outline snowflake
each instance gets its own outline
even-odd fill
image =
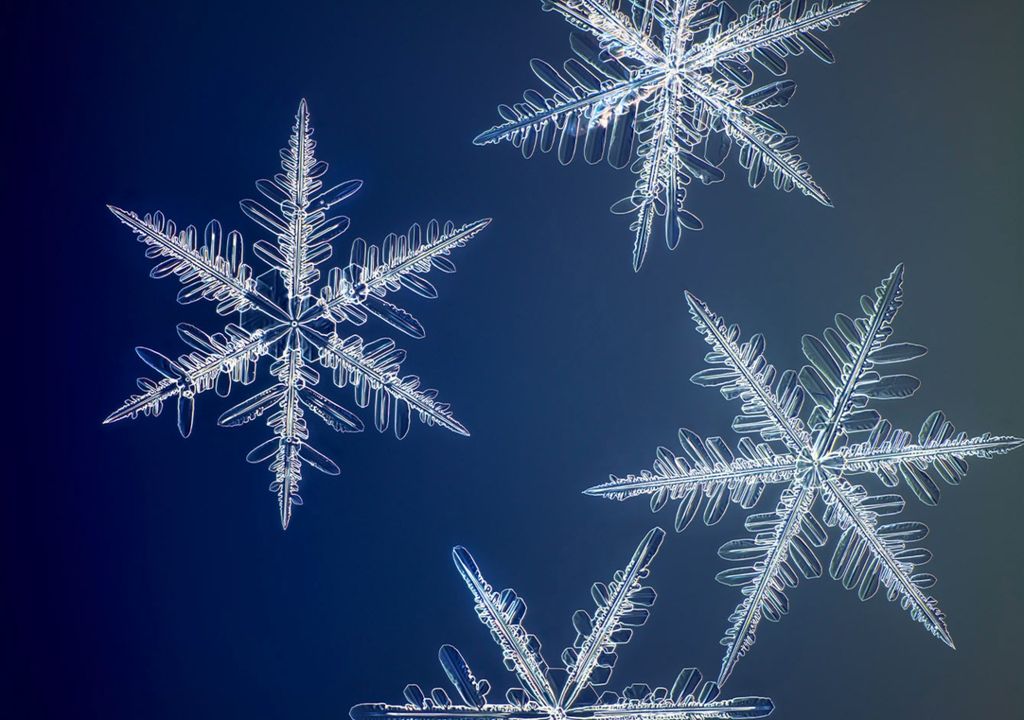
[[[463,547],[453,548],[453,559],[474,600],[477,615],[501,650],[506,668],[515,673],[520,686],[507,690],[505,703],[488,703],[489,682],[475,677],[458,650],[447,644],[439,650],[440,663],[459,696],[454,702],[444,689],[434,689],[428,697],[417,684],[405,687],[406,705],[360,704],[350,710],[351,720],[429,720],[439,718],[474,718],[482,720],[683,720],[694,718],[762,718],[774,710],[770,699],[752,696],[719,701],[719,686],[713,682],[704,682],[696,668],[683,669],[671,689],[650,687],[645,684],[631,684],[620,694],[608,691],[598,694],[597,689],[608,683],[617,659],[617,648],[629,642],[635,629],[645,624],[656,597],[654,589],[643,584],[666,533],[658,527],[648,531],[625,568],[615,573],[610,583],[594,583],[591,593],[597,608],[593,615],[582,609],[572,615],[577,638],[561,655],[564,668],[550,668],[542,656],[540,642],[523,627],[527,605],[511,588],[496,592],[482,575],[472,555]]]
[[[303,463],[327,474],[338,475],[338,465],[308,444],[307,409],[339,433],[363,431],[360,417],[316,390],[321,369],[330,372],[337,387],[352,386],[356,405],[366,409],[372,402],[375,427],[383,433],[390,425],[400,440],[408,432],[413,412],[425,423],[469,435],[434,390],[422,389],[418,377],[400,375],[405,353],[388,337],[368,342],[358,335],[343,337],[337,332],[344,321],[361,326],[371,314],[413,338],[423,338],[425,330],[412,315],[385,299],[404,287],[425,298],[435,298],[436,288],[423,276],[434,268],[450,274],[456,270],[448,256],[489,224],[488,218],[459,227],[432,221],[424,229],[415,223],[405,235],[388,234],[381,247],[356,239],[352,244],[348,266],[329,270],[318,295],[312,287],[321,279],[318,267],[332,256],[332,242],[350,226],[348,217],[330,215],[328,210],[361,189],[361,180],[352,180],[324,189],[322,179],[329,166],[317,158],[306,101],[300,103],[288,147],[281,151],[281,173],[255,184],[270,206],[249,198],[240,203],[243,213],[276,238],[276,244],[260,239],[252,249],[271,268],[256,278],[243,259],[243,240],[236,230],[225,235],[217,220],[210,221],[201,237],[193,225],[181,230],[159,212],[142,216],[111,206],[110,211],[146,245],[146,256],[157,262],[150,275],[157,279],[175,274],[183,285],[177,301],[185,305],[203,299],[215,302],[219,315],[239,314],[239,321],[211,335],[189,324],[179,324],[178,335],[192,349],[175,361],[149,348],[137,348],[138,355],[160,378],[138,380],[141,393],[131,396],[105,422],[160,413],[165,403],[176,401],[179,432],[186,438],[193,428],[194,396],[212,389],[225,398],[234,382],[248,385],[256,379],[259,359],[268,355],[274,384],[220,415],[219,426],[239,426],[270,412],[266,423],[274,434],[247,455],[249,463],[269,462],[282,526],[287,529],[294,506],[302,504],[299,488]]]
[[[543,60],[533,59],[530,67],[548,90],[526,90],[523,102],[497,107],[503,123],[479,135],[474,142],[481,145],[509,140],[527,157],[556,148],[560,162],[567,165],[580,150],[592,165],[605,157],[615,169],[630,165],[637,178],[632,194],[612,206],[612,213],[634,215],[634,270],[640,269],[659,216],[663,217],[665,239],[670,250],[676,248],[685,230],[701,230],[702,222],[684,207],[686,187],[694,178],[707,185],[725,179],[721,167],[734,141],[739,147],[739,160],[754,188],[771,176],[776,189],[796,189],[830,207],[829,198],[811,177],[806,163],[794,151],[799,141],[765,111],[788,104],[797,87],[792,80],[781,80],[751,90],[753,59],[778,77],[787,74],[787,57],[808,52],[826,62],[835,62],[832,52],[814,33],[829,29],[867,4],[868,0],[844,2],[793,0],[756,0],[742,16],[723,0],[543,0],[544,10],[560,12],[570,24],[588,34],[573,34],[570,43],[578,58],[565,61],[563,73]]]
[[[701,438],[690,430],[680,429],[681,456],[660,447],[652,470],[610,481],[586,490],[587,494],[620,500],[648,494],[653,512],[662,509],[670,499],[678,502],[675,526],[681,532],[702,509],[706,524],[718,523],[731,500],[749,511],[769,484],[785,485],[775,510],[748,516],[744,527],[753,536],[728,542],[718,551],[723,559],[740,563],[716,576],[724,585],[742,587],[743,599],[733,613],[722,644],[727,647],[718,682],[724,683],[740,658],[751,649],[762,617],[775,622],[788,612],[787,589],[797,586],[798,578],[814,579],[824,572],[816,551],[827,542],[826,527],[838,528],[839,538],[829,566],[829,574],[867,601],[883,586],[889,600],[897,600],[936,637],[954,646],[937,601],[924,592],[936,582],[934,576],[916,570],[931,558],[929,551],[913,545],[929,532],[924,523],[886,519],[904,510],[904,498],[892,492],[873,495],[850,477],[873,473],[889,491],[903,481],[924,504],[936,505],[940,494],[937,478],[955,486],[966,475],[968,457],[985,458],[1008,452],[1024,442],[1017,437],[959,434],[940,411],[927,416],[916,439],[910,432],[895,429],[868,402],[909,397],[919,386],[919,379],[907,374],[887,374],[887,367],[919,357],[927,350],[916,343],[890,343],[893,319],[903,302],[903,265],[899,265],[872,294],[861,297],[862,319],[839,313],[820,338],[806,334],[801,345],[810,365],[780,373],[764,358],[765,340],[760,333],[741,343],[739,326],[727,324],[700,300],[687,293],[690,310],[698,330],[713,350],[705,357],[711,367],[692,376],[694,384],[719,388],[725,399],[741,401],[742,407],[732,426],[737,433],[759,434],[764,443],[740,438],[737,458],[722,437]],[[868,432],[867,440],[851,442],[850,434]],[[813,409],[805,416],[801,414],[807,397]]]

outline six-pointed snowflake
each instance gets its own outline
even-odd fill
[[[769,715],[774,707],[768,698],[750,697],[720,700],[718,684],[703,681],[697,669],[683,669],[671,689],[633,684],[620,693],[596,691],[608,683],[617,658],[617,647],[629,643],[635,628],[645,624],[657,594],[643,583],[665,534],[659,527],[646,534],[625,568],[615,573],[610,583],[595,583],[591,589],[596,611],[578,610],[573,616],[577,640],[561,654],[564,668],[551,668],[542,657],[540,642],[523,627],[527,606],[513,589],[497,591],[485,580],[472,556],[463,546],[453,549],[453,559],[475,602],[475,610],[501,650],[506,667],[515,674],[520,685],[507,691],[505,703],[488,702],[489,682],[475,677],[458,650],[447,644],[439,650],[440,663],[458,695],[454,700],[442,689],[434,689],[428,697],[418,685],[407,685],[404,705],[360,704],[350,710],[352,720],[571,720],[686,720],[700,718],[760,718]]]
[[[757,187],[770,176],[776,188],[790,191],[794,188],[828,206],[831,201],[810,175],[807,164],[794,151],[799,141],[766,112],[788,103],[797,88],[792,80],[780,80],[751,90],[754,60],[778,77],[787,74],[787,57],[808,52],[826,62],[835,62],[832,53],[817,35],[865,6],[869,0],[855,0],[834,4],[829,0],[756,0],[742,16],[723,0],[542,0],[545,10],[560,12],[573,26],[586,32],[570,37],[577,58],[565,61],[562,72],[543,60],[534,59],[530,67],[548,89],[525,91],[523,102],[498,107],[503,123],[479,135],[474,142],[481,145],[508,140],[520,147],[525,157],[557,148],[559,160],[566,165],[580,152],[590,164],[605,158],[617,169],[631,164],[637,179],[633,193],[611,207],[613,213],[634,215],[634,270],[640,268],[659,217],[663,218],[666,245],[674,250],[685,230],[700,230],[702,222],[684,207],[686,187],[694,178],[708,185],[725,178],[720,167],[735,141],[751,187]]]
[[[159,414],[165,403],[176,402],[180,434],[187,437],[193,428],[194,396],[214,388],[221,397],[228,395],[232,382],[253,383],[261,357],[266,356],[275,383],[222,414],[218,422],[221,426],[238,426],[268,413],[267,425],[274,435],[251,451],[246,459],[253,463],[268,462],[275,478],[270,487],[278,498],[281,526],[287,528],[294,506],[302,503],[299,490],[303,463],[331,475],[340,472],[334,462],[310,446],[305,411],[310,411],[339,433],[364,430],[359,417],[316,390],[322,369],[330,372],[337,387],[352,386],[358,407],[373,406],[374,425],[383,433],[390,425],[399,439],[406,435],[414,412],[425,423],[469,435],[434,390],[422,389],[418,377],[400,375],[405,353],[387,338],[366,342],[358,335],[339,335],[343,322],[361,326],[371,314],[414,338],[424,337],[424,329],[414,317],[385,298],[403,287],[425,298],[436,298],[436,290],[424,275],[434,268],[450,274],[455,268],[448,256],[491,222],[487,218],[459,227],[432,221],[424,228],[414,224],[405,235],[388,235],[381,247],[357,238],[352,244],[348,266],[330,269],[318,294],[312,287],[321,279],[318,267],[332,256],[332,242],[350,226],[348,217],[329,215],[330,208],[357,192],[363,182],[354,179],[325,189],[322,180],[328,165],[317,160],[306,102],[301,101],[288,147],[281,151],[281,173],[255,184],[270,205],[252,199],[240,202],[243,212],[276,239],[276,243],[259,240],[252,249],[271,269],[257,277],[243,259],[243,241],[237,230],[225,235],[216,219],[200,234],[193,225],[180,230],[159,212],[140,216],[113,206],[109,208],[147,247],[147,257],[157,262],[150,275],[155,278],[177,275],[183,286],[177,300],[184,305],[203,299],[216,302],[219,315],[239,314],[239,321],[211,335],[189,324],[178,325],[178,335],[192,350],[174,360],[145,347],[136,352],[160,377],[139,379],[140,394],[133,395],[104,422]]]
[[[717,575],[721,583],[742,588],[743,599],[732,615],[722,644],[727,647],[718,683],[723,683],[753,644],[760,619],[779,620],[788,610],[787,588],[796,587],[799,577],[816,578],[824,572],[816,551],[827,542],[826,527],[838,527],[839,538],[829,565],[829,574],[867,601],[882,587],[932,633],[952,647],[952,640],[935,599],[925,593],[936,579],[916,569],[930,559],[930,552],[914,545],[928,534],[923,523],[888,519],[904,510],[904,498],[892,492],[902,480],[923,503],[934,506],[941,494],[936,479],[955,486],[966,475],[968,458],[987,458],[1010,451],[1024,442],[1018,437],[958,434],[940,411],[927,417],[916,438],[909,432],[895,428],[868,405],[873,401],[908,397],[916,391],[920,381],[907,374],[889,374],[888,367],[921,356],[927,349],[914,343],[890,343],[893,319],[903,302],[903,267],[899,265],[872,294],[861,298],[862,317],[855,319],[840,313],[820,338],[806,334],[801,345],[809,364],[799,372],[779,372],[764,358],[765,342],[760,333],[741,343],[739,326],[727,324],[700,300],[686,294],[696,327],[713,350],[705,357],[710,367],[691,378],[698,385],[720,388],[723,397],[743,403],[732,427],[738,433],[758,433],[764,442],[740,438],[737,457],[719,436],[705,439],[686,429],[680,430],[681,456],[659,447],[653,469],[587,489],[588,494],[621,500],[648,494],[654,512],[677,500],[676,529],[682,531],[703,508],[703,520],[710,525],[722,518],[730,500],[750,510],[770,483],[785,485],[774,511],[749,515],[745,527],[753,536],[725,543],[718,554],[740,564]],[[873,495],[855,480],[856,475],[875,474],[887,491]],[[866,441],[851,442],[851,433],[869,432]],[[806,397],[811,400],[809,414],[801,415]]]

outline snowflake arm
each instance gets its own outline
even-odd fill
[[[781,440],[793,453],[798,454],[810,444],[810,438],[799,417],[804,401],[804,394],[791,370],[780,374],[764,358],[765,339],[759,333],[743,344],[738,343],[740,331],[738,326],[729,326],[702,301],[687,291],[686,298],[696,327],[713,350],[705,359],[712,367],[696,374],[691,378],[694,383],[707,387],[718,387],[724,398],[742,400],[741,413],[733,423],[733,430],[742,433],[758,432],[766,441]]]
[[[161,278],[172,274],[177,275],[184,286],[178,295],[178,303],[185,305],[203,298],[217,302],[217,314],[225,315],[252,307],[277,320],[287,320],[287,313],[258,291],[250,268],[243,260],[244,248],[241,236],[237,231],[230,232],[226,239],[226,248],[220,223],[215,220],[209,221],[204,232],[203,245],[199,247],[196,228],[191,225],[179,232],[174,222],[165,218],[161,212],[141,216],[108,204],[108,209],[146,245],[148,258],[163,258],[150,272],[152,278]]]
[[[767,443],[756,444],[747,437],[741,438],[737,445],[741,455],[737,459],[723,438],[713,437],[704,440],[690,430],[680,429],[678,438],[683,454],[677,455],[665,447],[658,448],[652,470],[620,478],[613,476],[606,483],[586,489],[584,494],[618,500],[624,500],[642,495],[650,495],[651,512],[659,512],[669,500],[678,501],[675,528],[678,533],[686,528],[697,515],[704,503],[704,523],[712,525],[723,517],[730,500],[748,509],[754,506],[760,497],[765,484],[791,483],[797,475],[797,457],[791,454],[775,452]]]
[[[424,276],[435,268],[447,274],[455,272],[455,266],[449,256],[453,250],[460,248],[490,224],[488,217],[457,228],[450,220],[442,227],[437,221],[431,220],[425,229],[414,223],[404,235],[388,234],[382,246],[369,244],[360,238],[353,241],[349,264],[345,269],[335,268],[330,271],[317,304],[310,309],[335,322],[347,320],[360,324],[366,321],[368,312],[416,339],[426,336],[423,327],[412,315],[384,299],[387,294],[406,288],[424,298],[433,299],[438,295],[436,288]]]
[[[922,592],[935,584],[935,576],[928,574],[913,574],[916,567],[932,557],[927,550],[909,547],[910,543],[925,538],[929,529],[921,522],[901,522],[880,526],[877,521],[879,517],[900,512],[903,508],[903,499],[896,495],[868,496],[864,488],[830,478],[823,483],[823,497],[830,510],[825,514],[825,524],[839,527],[842,533],[830,564],[830,573],[834,579],[841,580],[848,589],[858,588],[860,600],[867,600],[876,593],[880,585],[886,587],[889,601],[898,599],[905,609],[930,632],[950,647],[956,649],[936,600]]]
[[[617,0],[541,0],[546,11],[556,11],[565,17],[571,25],[590,33],[614,56],[631,58],[647,64],[656,64],[664,59],[661,49],[652,42],[649,36],[636,26],[630,16],[617,8]]]
[[[192,325],[181,323],[178,327],[178,335],[194,349],[173,361],[157,352],[144,347],[136,348],[140,358],[161,375],[160,379],[139,378],[138,383],[141,393],[130,396],[119,409],[112,413],[104,420],[105,424],[142,415],[159,415],[165,403],[173,398],[177,399],[178,427],[183,437],[188,437],[192,430],[195,396],[214,388],[220,396],[226,396],[230,391],[232,381],[248,384],[255,379],[256,363],[281,334],[259,330],[251,334],[233,323],[227,325],[223,333],[209,335]]]
[[[887,487],[896,487],[901,478],[921,501],[929,505],[936,505],[941,494],[935,478],[940,478],[950,485],[957,485],[967,473],[969,458],[988,459],[996,455],[1004,454],[1020,446],[1024,440],[1011,436],[994,436],[988,433],[971,438],[962,432],[958,433],[941,411],[934,411],[923,423],[916,444],[910,432],[891,428],[892,424],[885,420],[876,425],[865,442],[848,446],[844,450],[844,473],[874,473]]]
[[[742,697],[720,700],[720,686],[712,681],[703,681],[701,674],[696,668],[685,668],[680,672],[671,688],[654,688],[642,683],[629,685],[619,697],[597,705],[574,708],[571,717],[575,720],[743,720],[768,717],[774,710],[772,700],[764,697]]]
[[[815,498],[815,489],[811,484],[797,481],[784,491],[775,512],[749,516],[745,526],[755,537],[729,541],[718,552],[723,559],[750,563],[720,572],[716,578],[724,585],[743,587],[744,598],[729,619],[731,624],[721,642],[726,648],[718,681],[720,685],[726,681],[739,661],[755,643],[757,629],[763,617],[776,622],[788,612],[787,587],[796,587],[799,573],[808,579],[820,576],[822,568],[812,548],[822,546],[826,539],[824,530],[810,512]]]
[[[826,328],[823,340],[811,335],[805,335],[802,342],[804,354],[810,363],[800,371],[800,383],[818,406],[812,414],[810,424],[817,432],[814,445],[816,453],[821,456],[832,451],[841,434],[872,429],[879,421],[878,412],[864,408],[871,399],[907,397],[915,392],[920,382],[910,375],[881,376],[874,369],[877,364],[897,363],[923,355],[924,347],[909,344],[887,347],[886,343],[892,334],[892,322],[903,303],[903,283],[904,267],[900,263],[870,297],[866,295],[861,298],[861,306],[866,316],[856,321],[841,313],[835,316],[836,328]]]
[[[510,704],[488,705],[480,708],[453,703],[439,704],[432,693],[429,697],[424,694],[422,704],[411,702],[401,705],[395,705],[380,703],[367,703],[354,706],[350,711],[351,720],[384,720],[385,718],[395,720],[548,720],[548,715],[541,709],[529,709]],[[407,694],[413,687],[422,694],[422,690],[414,685],[406,688]]]
[[[660,528],[654,528],[644,537],[627,566],[615,574],[610,584],[595,583],[591,590],[597,609],[592,616],[584,610],[577,610],[572,619],[577,632],[576,642],[562,654],[568,674],[560,695],[559,704],[564,707],[572,706],[586,687],[605,685],[609,680],[617,658],[616,648],[627,643],[633,636],[633,629],[646,623],[656,596],[654,589],[642,584],[649,574],[649,567],[666,535]]]
[[[776,3],[755,2],[749,11],[729,26],[706,40],[693,46],[685,55],[683,61],[695,67],[711,68],[724,61],[739,60],[745,63],[753,56],[776,75],[784,74],[787,70],[784,58],[790,55],[799,55],[806,49],[824,62],[832,63],[835,59],[828,47],[812,33],[836,27],[841,20],[865,7],[869,0],[855,0],[834,5],[830,0],[808,6],[806,2]]]
[[[810,174],[807,163],[793,149],[798,145],[798,138],[788,134],[783,126],[749,103],[758,98],[757,90],[744,97],[734,85],[721,81],[714,81],[704,76],[697,76],[691,86],[692,92],[710,109],[722,132],[740,145],[739,162],[748,172],[748,184],[753,188],[759,187],[770,174],[776,188],[789,192],[796,187],[805,195],[828,207],[832,206],[831,200]],[[791,90],[782,103],[788,102]]]
[[[309,433],[303,408],[311,410],[338,432],[360,432],[364,428],[358,417],[317,392],[313,386],[319,382],[319,374],[305,362],[298,340],[298,333],[290,332],[286,340],[286,348],[269,370],[278,383],[235,406],[221,415],[217,423],[226,428],[245,424],[269,411],[267,423],[274,433],[274,437],[253,449],[245,459],[254,465],[271,459],[270,469],[276,476],[269,489],[277,495],[282,528],[287,529],[294,506],[302,504],[299,487],[303,462],[328,475],[339,475],[337,464],[308,444]]]
[[[277,238],[277,246],[262,240],[254,244],[254,253],[280,272],[289,298],[302,298],[310,295],[310,286],[319,279],[319,272],[315,267],[332,256],[331,242],[346,231],[350,223],[348,217],[328,218],[327,210],[356,193],[362,186],[361,180],[350,180],[321,191],[323,184],[321,178],[329,168],[326,162],[317,161],[307,105],[304,99],[298,109],[289,145],[281,151],[282,174],[256,182],[257,188],[278,210],[272,210],[253,199],[242,200],[240,207],[247,216]]]
[[[546,707],[556,706],[556,694],[548,677],[548,667],[540,653],[540,644],[536,637],[528,633],[522,623],[527,610],[526,603],[511,589],[496,592],[482,575],[473,557],[464,547],[459,546],[453,549],[453,559],[475,602],[475,609],[480,620],[491,632],[492,637],[501,649],[506,665],[515,672],[532,700]]]
[[[468,436],[470,432],[455,419],[448,405],[437,401],[435,390],[421,390],[419,377],[412,376],[399,376],[400,366],[406,352],[395,347],[395,343],[386,337],[367,343],[354,334],[345,340],[334,334],[328,337],[317,337],[312,342],[319,350],[319,361],[325,367],[334,370],[334,382],[340,388],[352,385],[358,407],[366,408],[373,401],[375,426],[382,433],[392,423],[396,437],[403,438],[409,430],[412,411],[416,411],[420,420],[429,425],[438,425],[458,434]]]
[[[638,156],[641,166],[634,192],[628,200],[636,216],[631,228],[635,234],[633,254],[633,269],[637,272],[644,261],[658,214],[665,216],[667,245],[674,250],[682,234],[677,215],[683,203],[679,193],[685,193],[680,180],[679,153],[689,150],[679,146],[675,125],[675,108],[677,101],[674,93],[666,89],[659,94],[656,103],[650,105],[642,114]]]
[[[479,146],[507,141],[520,148],[526,157],[531,157],[537,148],[546,153],[556,147],[561,164],[569,164],[576,155],[582,137],[589,161],[599,161],[608,145],[608,156],[613,165],[620,167],[627,162],[631,147],[631,124],[636,107],[653,92],[666,75],[658,70],[606,79],[595,66],[596,60],[591,59],[586,66],[572,59],[566,62],[564,75],[546,62],[534,59],[531,63],[532,70],[554,93],[550,99],[534,89],[524,92],[524,102],[498,106],[499,113],[505,122],[482,133],[473,140]],[[606,70],[610,65],[606,62],[599,67]],[[605,133],[610,124],[613,129],[611,133]]]
[[[374,703],[355,705],[350,711],[351,720],[383,720],[387,718],[395,720],[548,720],[549,716],[545,710],[540,708],[527,708],[515,703],[493,704],[486,702],[490,686],[488,681],[476,678],[460,652],[452,645],[442,645],[438,654],[440,663],[458,696],[458,701],[453,701],[445,690],[436,687],[428,696],[417,684],[407,685],[404,692],[406,702],[403,706]]]

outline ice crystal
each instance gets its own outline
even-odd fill
[[[740,437],[737,455],[720,436],[704,439],[686,428],[678,431],[682,454],[659,447],[653,469],[588,488],[587,494],[620,500],[649,494],[652,511],[658,511],[671,500],[678,502],[675,525],[680,532],[702,511],[706,524],[718,523],[731,501],[751,510],[768,484],[784,486],[775,510],[749,515],[744,526],[752,536],[728,542],[718,552],[723,559],[739,563],[716,577],[722,584],[740,587],[743,596],[721,643],[727,646],[718,683],[723,683],[753,644],[762,617],[775,622],[789,611],[788,589],[796,586],[799,578],[814,579],[824,573],[817,551],[827,543],[826,528],[836,528],[839,536],[828,570],[831,576],[866,600],[883,588],[889,600],[896,600],[941,641],[953,645],[943,614],[927,590],[936,582],[933,575],[917,571],[932,556],[917,544],[929,531],[921,522],[891,519],[904,510],[904,498],[892,491],[902,482],[926,505],[936,505],[941,492],[937,480],[956,486],[966,474],[968,458],[987,458],[1010,451],[1023,443],[1019,437],[959,434],[940,411],[928,415],[917,435],[895,428],[870,406],[871,401],[910,397],[921,383],[911,375],[889,372],[889,367],[924,355],[924,346],[891,340],[893,319],[903,303],[903,268],[902,264],[871,294],[860,298],[862,317],[855,319],[840,313],[820,337],[805,335],[801,346],[810,365],[781,373],[765,359],[765,338],[759,334],[742,343],[738,325],[728,325],[701,300],[686,293],[696,328],[712,348],[705,361],[711,366],[691,377],[697,385],[718,388],[725,398],[742,402],[732,426],[737,433],[758,435],[762,442]],[[874,474],[883,486],[881,494],[871,494],[855,476]],[[868,433],[865,440],[852,442],[855,433]],[[801,413],[808,398],[810,411]]]
[[[685,720],[700,718],[760,718],[769,715],[774,707],[768,698],[749,697],[721,700],[715,682],[703,682],[699,672],[692,668],[682,670],[671,689],[634,683],[620,693],[598,690],[608,683],[617,658],[617,648],[629,642],[635,629],[645,624],[656,596],[654,589],[645,585],[650,565],[664,538],[664,531],[656,527],[646,534],[625,568],[615,573],[610,583],[594,583],[591,593],[596,607],[592,613],[581,609],[572,616],[577,640],[560,656],[565,668],[553,668],[542,658],[540,641],[523,627],[527,604],[511,589],[497,591],[486,581],[471,554],[463,546],[453,549],[453,559],[472,596],[476,613],[502,652],[505,667],[516,675],[519,685],[508,690],[504,702],[489,702],[490,683],[474,676],[460,652],[450,645],[441,646],[439,660],[457,695],[454,699],[443,689],[434,689],[428,696],[418,685],[405,686],[405,704],[393,705],[374,703],[357,705],[350,710],[351,720],[435,720],[439,718],[487,720]]]
[[[215,219],[200,233],[193,225],[180,229],[160,212],[142,216],[111,206],[110,211],[146,245],[146,256],[156,262],[151,277],[177,276],[183,286],[177,297],[182,305],[204,299],[214,302],[219,315],[238,314],[239,321],[211,334],[185,323],[178,326],[178,334],[191,350],[174,360],[152,349],[137,347],[137,354],[159,377],[139,379],[139,390],[104,422],[159,414],[166,403],[176,402],[179,433],[186,438],[192,430],[195,396],[212,389],[225,398],[234,382],[248,385],[256,380],[259,361],[266,356],[274,383],[220,415],[219,426],[239,426],[269,413],[266,423],[274,435],[247,454],[249,463],[268,463],[275,477],[269,488],[277,495],[281,525],[287,529],[294,506],[303,504],[299,491],[303,464],[329,474],[339,474],[338,465],[308,444],[307,410],[338,432],[359,432],[365,427],[358,416],[317,390],[321,369],[329,372],[339,389],[351,385],[358,408],[372,407],[375,428],[383,433],[390,425],[400,440],[408,431],[413,413],[425,423],[469,435],[433,390],[423,388],[418,377],[400,374],[405,353],[388,337],[366,342],[359,334],[343,335],[342,324],[362,325],[372,315],[413,338],[423,338],[425,330],[412,315],[386,298],[403,288],[428,299],[438,294],[425,275],[433,269],[454,273],[450,252],[464,245],[490,222],[488,218],[459,227],[432,221],[424,228],[415,223],[404,235],[389,234],[380,247],[358,239],[352,242],[348,266],[331,268],[318,292],[313,288],[321,278],[320,266],[332,256],[332,243],[350,226],[348,217],[330,215],[331,208],[360,190],[361,180],[351,180],[325,188],[323,181],[328,165],[317,159],[307,105],[301,101],[288,146],[281,151],[281,173],[255,183],[266,201],[247,199],[240,203],[243,212],[277,241],[257,240],[252,251],[271,268],[257,277],[243,258],[243,239],[236,230],[225,234]]]
[[[537,58],[530,65],[544,86],[544,91],[526,90],[522,102],[498,107],[502,123],[476,137],[476,145],[510,141],[527,156],[556,149],[561,163],[568,164],[580,151],[591,164],[605,157],[614,168],[630,166],[637,179],[632,194],[612,206],[613,213],[633,215],[634,269],[640,268],[659,217],[663,218],[665,239],[670,250],[676,248],[685,230],[700,230],[703,223],[684,206],[686,187],[694,178],[707,185],[725,178],[721,166],[734,142],[751,187],[759,186],[770,176],[776,188],[799,191],[827,206],[831,201],[810,175],[807,163],[794,151],[799,141],[766,112],[789,103],[797,87],[792,80],[781,80],[754,88],[753,60],[778,77],[788,73],[787,58],[807,52],[825,62],[834,63],[834,56],[818,35],[865,6],[868,0],[834,3],[830,0],[755,0],[741,16],[724,0],[542,0],[545,10],[559,12],[579,33],[570,38],[576,57],[565,62],[562,71]]]

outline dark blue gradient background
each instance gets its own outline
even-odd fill
[[[528,622],[553,662],[572,639],[571,611],[590,604],[589,585],[622,565],[645,530],[672,517],[652,517],[643,501],[617,505],[579,493],[608,475],[648,467],[658,444],[673,444],[678,426],[727,437],[735,406],[687,381],[706,352],[686,313],[682,292],[689,287],[748,333],[764,331],[775,364],[798,367],[800,334],[820,331],[901,261],[907,262],[907,301],[897,335],[932,349],[914,368],[925,384],[914,399],[885,407],[896,424],[913,429],[938,407],[963,429],[1021,434],[1022,156],[1021,9],[1019,3],[879,0],[828,36],[840,63],[792,62],[798,95],[778,116],[796,134],[836,209],[766,188],[753,192],[731,158],[728,181],[690,196],[707,228],[670,255],[659,241],[638,277],[631,271],[628,223],[606,209],[633,187],[630,174],[582,164],[563,169],[551,155],[523,161],[512,147],[474,148],[469,141],[497,118],[493,107],[534,83],[527,61],[568,57],[567,26],[533,1],[75,3],[6,9],[3,34],[17,99],[6,107],[7,273],[17,280],[4,352],[19,364],[8,376],[6,416],[16,427],[7,478],[5,653],[14,690],[3,694],[10,718],[344,718],[354,702],[400,699],[404,683],[443,684],[436,648],[451,641],[502,693],[509,679],[450,562],[451,545],[469,545],[496,586],[514,585],[530,603]],[[107,202],[200,225],[213,216],[254,240],[260,235],[236,207],[270,173],[304,95],[333,180],[362,177],[366,188],[346,207],[356,235],[376,241],[416,220],[496,218],[490,230],[457,254],[458,275],[438,278],[439,301],[402,297],[429,330],[425,341],[402,340],[411,353],[406,368],[439,388],[474,434],[468,439],[417,424],[404,442],[372,432],[342,438],[315,426],[313,441],[342,465],[340,479],[309,474],[291,530],[281,533],[266,471],[242,460],[266,429],[220,430],[214,420],[231,402],[202,396],[193,438],[178,438],[172,414],[104,428],[99,422],[129,393],[143,368],[131,349],[139,343],[177,353],[176,321],[219,327],[211,306],[178,307],[175,283],[150,281],[142,247],[104,209]],[[779,625],[767,624],[725,691],[773,696],[779,718],[948,718],[1013,716],[1024,632],[1019,520],[1024,504],[1020,454],[973,464],[971,476],[934,510],[911,503],[909,515],[931,524],[939,597],[959,648],[953,653],[880,596],[865,604],[828,579],[792,591],[792,614]],[[653,569],[659,599],[651,622],[622,654],[612,686],[641,681],[665,685],[688,663],[717,673],[722,632],[739,593],[715,583],[718,544],[741,533],[742,514],[733,508],[720,525],[671,535]],[[369,338],[388,333],[379,322],[365,327]]]

